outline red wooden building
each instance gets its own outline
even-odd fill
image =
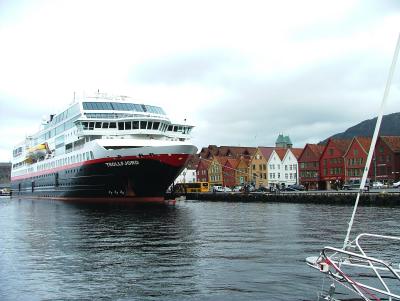
[[[364,171],[369,149],[371,144],[371,137],[354,137],[352,140],[350,145],[344,155],[345,169],[345,181],[347,182],[350,180],[361,179]],[[373,171],[370,167],[369,171],[368,176],[371,180]]]
[[[207,159],[200,159],[200,161],[197,166],[196,173],[196,178],[197,182],[207,182],[209,181],[208,174],[208,170],[210,165],[210,161]]]
[[[310,144],[306,144],[298,159],[299,169],[299,182],[306,187],[307,190],[315,190],[319,189],[320,176],[319,165],[321,156],[326,145]]]
[[[330,138],[327,143],[323,152],[320,159],[320,176],[321,182],[320,189],[332,189],[340,187],[344,184],[345,180],[345,166],[343,157],[349,146],[352,140],[353,139],[334,139]]]
[[[375,156],[376,160],[373,160],[371,168],[372,170],[372,178],[375,180],[380,181],[391,184],[393,182],[399,181],[400,177],[400,136],[380,136],[377,141],[375,149]]]
[[[223,174],[223,185],[229,187],[234,187],[235,185],[236,180],[235,177],[236,173],[235,172],[239,162],[239,159],[227,159],[224,165],[223,166],[222,172]]]

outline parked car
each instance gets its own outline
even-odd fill
[[[224,187],[222,186],[213,186],[212,191],[215,192],[225,192]]]
[[[400,181],[396,182],[394,182],[393,185],[394,188],[396,188],[400,187]]]
[[[243,186],[242,186],[238,185],[240,186],[235,186],[232,191],[235,192],[239,192],[243,190]]]
[[[374,181],[376,182],[373,182],[372,188],[379,189],[383,188],[387,188],[387,185],[379,181]]]
[[[305,187],[303,185],[293,184],[288,186],[283,190],[288,191],[301,191],[305,190]]]
[[[343,189],[346,190],[359,189],[360,187],[361,179],[352,179],[343,185]],[[367,179],[365,185],[364,190],[369,190],[370,186],[370,179]]]
[[[270,190],[265,187],[261,186],[259,188],[254,191],[259,192],[266,192]]]
[[[213,186],[213,192],[230,192],[233,190],[229,188],[230,187],[218,186]]]

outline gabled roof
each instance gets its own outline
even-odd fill
[[[336,147],[341,153],[341,155],[344,155],[346,152],[352,141],[352,139],[330,139],[330,140]],[[328,144],[329,146],[329,142],[328,140]]]
[[[202,167],[205,167],[203,168],[208,169],[211,162],[212,161],[208,160],[200,159],[200,161],[196,169],[197,170]]]
[[[314,144],[308,144],[309,147],[312,152],[318,157],[320,157],[322,153],[325,148],[326,145]]]
[[[203,147],[200,152],[199,154],[201,158],[209,158],[213,156],[228,156],[237,158],[241,156],[246,156],[250,157],[255,153],[256,149],[255,147],[251,147],[229,146],[223,146],[209,145],[207,148]]]
[[[371,146],[372,138],[370,137],[356,137],[355,139],[357,140],[362,148],[365,152],[367,154],[368,154],[370,146]]]
[[[213,159],[216,160],[217,160],[217,161],[221,166],[225,165],[225,163],[229,158],[230,160],[230,157],[222,156],[214,156]]]
[[[263,157],[268,161],[273,151],[274,151],[275,147],[258,147],[259,150]],[[254,157],[254,154],[253,155]]]
[[[308,148],[315,157],[315,160],[319,160],[324,150],[326,145],[314,144],[307,143],[305,146],[297,159],[300,160],[300,159]]]
[[[296,158],[298,160],[303,150],[303,148],[290,148],[289,150],[291,151]]]
[[[240,158],[238,159],[238,163],[237,167],[241,162],[243,162],[248,166],[249,166],[251,159],[247,158]]]
[[[275,151],[281,160],[283,160],[288,149],[284,148],[275,148]]]
[[[400,136],[380,136],[380,137],[387,145],[393,152],[400,152]]]
[[[224,165],[227,165],[228,162],[229,164],[232,168],[236,168],[238,165],[240,161],[239,159],[232,158],[228,158],[230,159],[227,159]]]
[[[197,167],[200,162],[200,160],[199,155],[196,154],[191,156],[190,157],[187,164],[187,169],[197,169]]]

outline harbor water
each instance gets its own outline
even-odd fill
[[[148,206],[143,207],[109,206],[85,206],[54,201],[22,200],[0,198],[0,300],[317,300],[317,293],[323,283],[319,273],[306,266],[304,260],[307,256],[318,255],[321,248],[326,245],[341,247],[353,207],[349,206],[281,203],[183,202],[172,207]],[[364,230],[381,234],[400,235],[400,207],[359,207],[354,225],[354,234]]]

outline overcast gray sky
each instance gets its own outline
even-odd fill
[[[100,91],[130,96],[141,102],[162,106],[174,121],[181,122],[185,119],[196,127],[193,133],[193,142],[199,147],[215,144],[220,145],[272,146],[279,132],[290,136],[295,146],[302,147],[308,142],[318,142],[361,121],[376,116],[382,97],[400,26],[400,1],[375,0],[313,1],[172,1],[31,1],[1,0],[0,5],[0,161],[10,160],[12,146],[37,130],[43,116],[61,110],[72,101],[74,92],[80,94]],[[395,76],[386,113],[400,112],[399,69]]]

